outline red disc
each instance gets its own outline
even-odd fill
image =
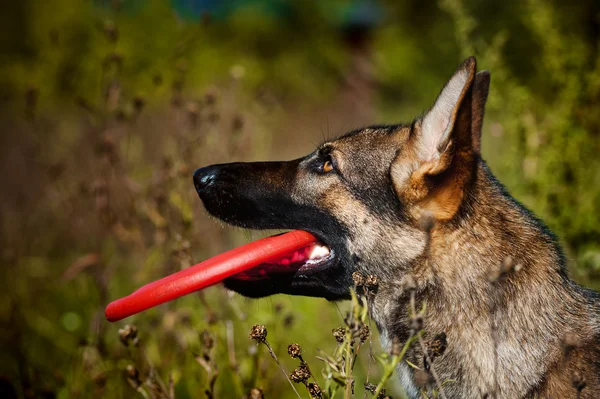
[[[110,303],[105,310],[107,320],[114,322],[138,313],[153,307],[218,283],[228,277],[266,262],[280,258],[289,253],[300,249],[317,242],[316,238],[308,232],[297,230],[287,233],[262,239],[242,246],[216,256],[205,261],[146,285],[127,296]]]

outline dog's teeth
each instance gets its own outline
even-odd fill
[[[328,256],[329,256],[330,252],[329,248],[327,246],[317,245],[315,245],[310,254],[309,259],[313,259],[324,258]]]

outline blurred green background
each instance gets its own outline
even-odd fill
[[[26,0],[3,5],[0,21],[0,187],[0,261],[0,396],[25,398],[142,397],[128,384],[126,366],[132,363],[151,384],[172,384],[176,398],[203,397],[210,377],[196,357],[206,351],[201,331],[208,331],[217,339],[212,357],[219,369],[215,387],[216,398],[241,397],[257,386],[270,398],[296,397],[271,358],[247,337],[253,324],[266,324],[270,343],[289,372],[297,364],[285,354],[288,343],[299,342],[313,371],[323,368],[316,356],[336,348],[330,331],[341,324],[346,305],[314,299],[278,296],[251,302],[217,286],[130,318],[139,330],[140,348],[126,348],[116,332],[127,323],[108,324],[102,316],[105,304],[147,282],[265,234],[227,227],[204,214],[190,177],[195,168],[216,162],[291,158],[306,154],[324,139],[365,124],[409,121],[428,107],[458,64],[469,55],[477,56],[480,69],[491,69],[492,82],[483,134],[483,156],[512,194],[542,217],[563,242],[573,277],[584,285],[600,288],[600,5],[595,1],[464,1],[236,0],[108,1]],[[361,397],[368,361],[364,350],[357,366],[357,397]],[[371,380],[380,372],[372,365]]]

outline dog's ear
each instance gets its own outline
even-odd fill
[[[474,153],[473,126],[480,126],[480,122],[474,122],[473,106],[476,71],[476,61],[474,57],[470,57],[462,63],[441,91],[434,105],[423,117],[415,122],[411,134],[405,147],[398,155],[391,167],[392,182],[399,197],[415,205],[415,209],[429,212],[440,221],[452,218],[461,204],[465,188],[473,173]]]
[[[476,74],[473,88],[472,99],[472,128],[473,150],[477,153],[481,154],[481,138],[485,105],[487,100],[491,78],[489,71],[481,71]]]

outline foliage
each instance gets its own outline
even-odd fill
[[[301,342],[303,359],[314,372],[324,367],[326,379],[317,378],[324,392],[346,392],[348,381],[385,381],[398,354],[378,355],[380,366],[366,353],[347,343],[358,338],[344,313],[360,307],[314,299],[279,296],[252,302],[215,287],[138,315],[127,322],[137,325],[137,341],[122,342],[125,323],[110,325],[102,318],[105,304],[141,285],[264,234],[225,227],[205,215],[190,182],[193,168],[217,162],[303,155],[324,137],[357,127],[349,123],[408,121],[429,106],[443,83],[465,56],[476,54],[480,68],[492,70],[492,85],[484,129],[483,156],[510,191],[549,224],[565,245],[572,270],[579,280],[598,289],[600,278],[600,170],[599,145],[600,59],[598,53],[598,6],[591,1],[569,5],[533,0],[516,4],[452,0],[435,3],[378,1],[382,18],[367,36],[367,45],[352,42],[344,12],[356,1],[252,2],[214,20],[205,16],[191,21],[177,15],[166,1],[146,2],[87,2],[31,0],[11,3],[0,19],[0,122],[0,163],[2,167],[0,316],[3,353],[0,371],[2,390],[10,381],[23,397],[130,397],[137,392],[172,392],[176,398],[196,397],[207,390],[217,397],[239,397],[261,387],[267,397],[296,397],[263,345],[255,346],[247,336],[253,324],[266,325],[270,346],[286,370],[293,370],[298,361],[282,355],[290,343]],[[359,86],[377,93],[362,106],[374,111],[361,116],[351,110],[355,99],[364,95]],[[331,330],[343,324],[345,338],[340,345],[331,337]],[[402,395],[391,378],[387,383],[388,393]],[[382,353],[374,336],[373,353]],[[365,324],[364,315],[351,316]]]

